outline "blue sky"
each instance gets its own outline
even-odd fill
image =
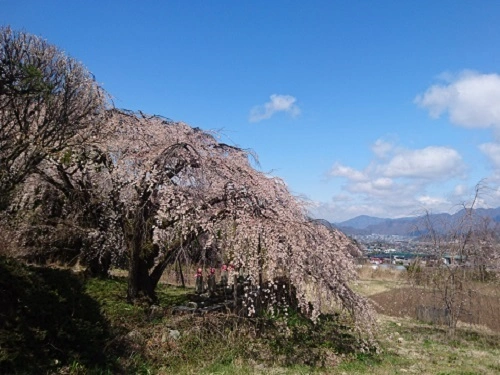
[[[41,36],[83,62],[112,96],[116,107],[158,114],[202,128],[220,130],[227,141],[258,153],[262,170],[284,178],[293,194],[305,197],[311,202],[311,214],[336,222],[364,214],[382,217],[400,217],[420,213],[425,209],[435,212],[450,212],[471,199],[474,186],[484,178],[486,183],[479,205],[486,207],[500,207],[500,1],[433,0],[405,1],[277,1],[99,0],[0,0],[0,23]]]

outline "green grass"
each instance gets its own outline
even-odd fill
[[[293,312],[288,321],[267,318],[247,319],[229,315],[171,315],[171,307],[185,302],[192,290],[163,285],[157,289],[161,314],[152,314],[149,306],[131,305],[126,302],[126,278],[84,279],[67,270],[25,266],[10,259],[0,258],[0,373],[11,374],[187,374],[362,374],[378,375],[387,374],[497,374],[500,370],[500,338],[498,334],[487,330],[461,326],[451,340],[445,329],[408,319],[379,315],[378,351],[368,347],[351,333],[348,323],[332,315],[324,317],[315,325]],[[182,336],[177,340],[168,337],[171,329],[178,330]]]
[[[0,258],[0,304],[2,308],[0,314],[0,373],[51,373],[62,366],[78,363],[90,370],[99,369],[114,369],[114,365],[104,353],[105,346],[109,338],[109,324],[100,312],[99,304],[85,293],[82,284],[70,271],[46,268],[28,267],[6,258]]]
[[[419,323],[409,318],[397,318],[380,316],[380,339],[384,352],[378,356],[379,362],[360,367],[353,373],[366,374],[388,374],[409,373],[432,374],[497,374],[496,370],[500,365],[500,336],[492,332],[478,332],[466,327],[458,329],[454,338],[450,339],[447,334],[446,329]],[[338,367],[340,371],[343,365],[348,366],[348,362]],[[360,360],[355,360],[353,364],[359,364]]]

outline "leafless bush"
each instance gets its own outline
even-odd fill
[[[496,279],[499,254],[497,227],[495,223],[481,217],[477,213],[476,206],[484,185],[481,183],[476,186],[475,194],[471,203],[463,205],[460,215],[456,215],[457,219],[451,222],[437,222],[428,212],[423,221],[423,232],[427,233],[426,239],[432,248],[432,256],[434,260],[432,267],[413,264],[408,273],[408,277],[411,283],[436,297],[434,305],[426,305],[422,311],[428,312],[446,311],[446,319],[439,319],[448,325],[450,335],[453,335],[458,321],[462,319],[474,320],[473,314],[478,314],[477,309],[473,308],[473,301],[480,299],[480,286]]]

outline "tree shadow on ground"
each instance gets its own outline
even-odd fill
[[[82,282],[71,271],[27,266],[23,265],[12,259],[0,257],[0,373],[52,373],[64,366],[84,366],[88,369],[102,369],[113,372],[114,364],[109,362],[105,354],[106,344],[109,340],[109,326],[101,314],[99,304],[84,293]]]

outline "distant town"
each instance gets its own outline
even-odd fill
[[[368,235],[354,235],[350,236],[358,245],[364,254],[363,258],[358,261],[361,263],[384,264],[401,265],[409,265],[414,258],[418,257],[427,258],[432,252],[432,245],[416,240],[415,237],[396,235],[389,235],[372,234]]]
[[[473,255],[462,255],[455,251],[447,252],[445,248],[441,249],[437,249],[435,244],[421,240],[417,237],[398,235],[391,235],[372,234],[368,235],[354,235],[348,236],[356,242],[363,255],[357,259],[358,264],[371,264],[377,266],[389,267],[397,269],[404,270],[417,259],[420,265],[427,266],[434,266],[439,264],[452,265],[450,264],[477,265],[478,258]],[[492,261],[483,261],[487,269],[498,269],[500,265]]]
[[[482,253],[481,258],[453,250],[457,246],[448,246],[437,249],[434,243],[428,242],[428,229],[424,222],[428,221],[432,222],[433,228],[437,235],[444,235],[461,222],[466,212],[462,209],[453,214],[434,214],[427,217],[408,217],[396,219],[385,219],[363,215],[340,223],[332,224],[355,241],[365,255],[357,261],[361,263],[367,263],[398,266],[408,266],[417,256],[421,263],[426,265],[459,263],[464,264],[477,264],[478,260],[488,268],[498,268],[500,265],[485,260],[489,257]],[[489,209],[474,209],[474,216],[480,222],[488,222],[488,230],[497,233],[497,229],[500,224],[500,207]]]

